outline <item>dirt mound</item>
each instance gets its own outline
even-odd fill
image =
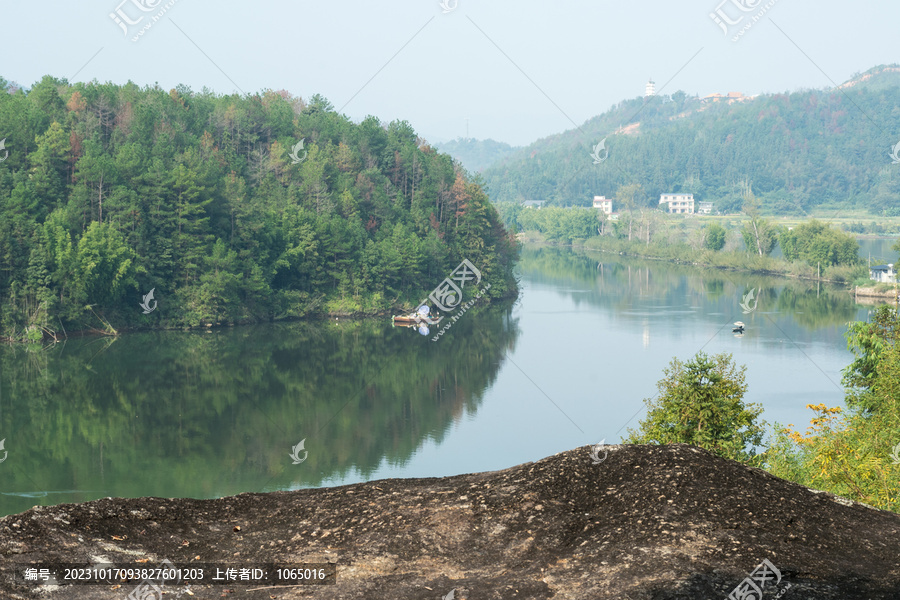
[[[16,563],[114,563],[118,566],[153,566],[166,559],[177,565],[227,563],[237,567],[264,564],[328,563],[337,567],[336,585],[259,589],[267,585],[192,583],[190,590],[166,584],[162,598],[291,598],[442,599],[452,592],[455,599],[725,599],[738,585],[760,587],[766,600],[783,594],[789,600],[900,600],[900,516],[802,487],[689,446],[606,446],[607,457],[596,465],[587,446],[501,471],[432,479],[384,480],[340,487],[261,494],[246,494],[214,500],[170,499],[104,499],[87,503],[42,507],[0,519],[0,598],[125,599],[136,584],[60,586],[50,589],[12,579]]]

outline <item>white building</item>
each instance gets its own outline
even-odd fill
[[[712,214],[714,206],[712,202],[699,201],[697,204],[697,210],[698,214]]]
[[[872,266],[869,268],[870,272],[870,279],[876,281],[886,283],[895,283],[897,274],[894,268],[894,264],[887,264],[885,265]]]
[[[594,196],[593,201],[593,208],[598,209],[608,215],[612,215],[612,199],[608,199],[603,196]]]
[[[646,85],[645,90],[645,96],[654,96],[655,94],[655,83],[654,83],[651,78]]]
[[[695,211],[693,194],[673,194],[662,194],[660,198],[659,204],[668,204],[668,213],[687,214],[694,214]]]

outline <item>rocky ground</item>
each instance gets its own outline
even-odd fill
[[[100,500],[87,503],[41,507],[0,519],[0,599],[126,599],[136,584],[43,587],[13,580],[14,566],[30,563],[110,563],[151,567],[166,559],[178,564],[330,563],[337,569],[336,584],[258,589],[263,585],[221,585],[162,586],[163,600],[208,598],[425,599],[514,599],[723,600],[754,571],[764,599],[900,600],[900,517],[778,479],[765,473],[688,446],[628,446],[609,446],[607,459],[595,465],[587,446],[502,471],[430,479],[384,480],[341,487],[229,497],[215,500],[141,498]],[[756,570],[765,558],[778,571]],[[141,600],[158,600],[159,595],[145,595]]]

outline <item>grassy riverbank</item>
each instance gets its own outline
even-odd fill
[[[870,255],[866,262],[860,256],[857,235],[865,233],[885,235],[895,233],[900,222],[886,218],[879,223],[837,219],[831,214],[828,219],[809,218],[801,219],[760,215],[758,203],[752,195],[747,195],[745,215],[671,215],[658,210],[642,208],[621,212],[616,220],[610,220],[593,208],[569,207],[546,207],[538,211],[507,203],[498,203],[498,210],[505,223],[518,233],[519,241],[579,246],[600,251],[707,267],[738,270],[748,272],[869,287],[869,270],[863,263],[884,259]],[[627,199],[633,190],[621,190],[618,194]]]
[[[642,242],[618,239],[603,236],[591,238],[583,242],[582,246],[588,249],[625,255],[716,268],[745,271],[753,273],[849,284],[858,278],[867,276],[867,269],[863,266],[842,266],[816,267],[800,261],[789,262],[783,259],[756,255],[741,251],[715,251],[701,248],[695,249],[685,243],[662,243],[652,242],[648,245]],[[530,242],[534,238],[529,236]]]

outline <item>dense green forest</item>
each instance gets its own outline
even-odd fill
[[[762,95],[740,102],[706,101],[679,91],[669,95],[627,100],[572,130],[537,141],[485,170],[483,176],[493,201],[544,200],[559,206],[588,206],[595,194],[611,197],[623,186],[640,185],[643,193],[639,199],[641,206],[656,206],[661,193],[674,192],[694,193],[696,200],[715,202],[715,210],[730,214],[740,211],[743,196],[752,188],[766,212],[801,215],[820,207],[838,210],[865,210],[877,215],[900,216],[900,166],[889,156],[900,135],[895,125],[900,115],[900,74],[892,67],[877,67],[836,89]],[[602,139],[609,154],[596,164],[590,153]]]
[[[406,121],[383,124],[372,116],[355,125],[319,95],[304,101],[284,91],[225,96],[180,86],[170,91],[128,84],[71,83],[48,76],[26,91],[0,79],[0,199],[0,335],[35,338],[71,329],[184,326],[269,320],[318,313],[373,312],[418,301],[439,284],[464,258],[472,262],[491,285],[490,298],[515,295],[514,265],[518,251],[477,179],[469,178],[462,167],[424,143]],[[144,314],[140,302],[159,309]]]
[[[490,139],[482,140],[471,138],[458,138],[448,142],[433,144],[437,149],[454,157],[470,172],[479,172],[519,149],[508,144]]]

